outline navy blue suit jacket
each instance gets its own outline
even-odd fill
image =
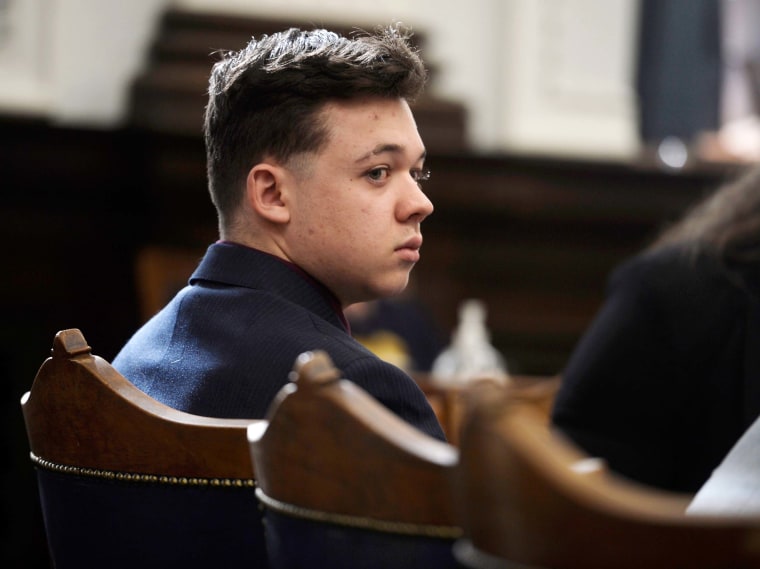
[[[297,356],[308,350],[326,350],[344,377],[359,385],[400,417],[425,432],[441,440],[445,437],[433,411],[417,384],[400,369],[379,359],[351,337],[336,301],[327,290],[295,267],[271,255],[236,244],[221,242],[211,245],[186,287],[130,339],[113,361],[114,367],[147,394],[172,407],[199,415],[226,418],[264,418],[274,397],[287,381]]]
[[[728,269],[712,256],[691,256],[676,247],[641,254],[619,267],[611,277],[606,302],[570,358],[554,405],[553,422],[589,453],[605,458],[612,469],[638,481],[673,491],[696,492],[760,411],[760,308],[758,280],[750,268],[743,270]]]

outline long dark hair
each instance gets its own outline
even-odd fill
[[[664,231],[649,249],[658,249],[674,245],[685,249],[694,255],[701,254],[713,255],[728,267],[740,267],[760,262],[760,166],[755,166],[743,170],[740,175],[722,186],[692,207],[682,219]]]

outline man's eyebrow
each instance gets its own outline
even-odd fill
[[[390,143],[386,144],[381,144],[377,146],[369,152],[363,155],[355,161],[359,163],[367,160],[373,156],[388,152],[393,153],[402,153],[404,150],[404,146],[397,144]],[[418,160],[426,159],[427,150],[423,150]]]

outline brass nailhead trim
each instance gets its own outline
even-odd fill
[[[283,502],[266,495],[261,488],[256,487],[256,496],[264,506],[276,512],[295,517],[350,527],[372,530],[387,533],[391,533],[447,539],[456,539],[462,535],[461,528],[454,526],[409,523],[405,522],[380,520],[371,518],[314,510]]]
[[[56,472],[74,475],[128,482],[153,483],[186,486],[199,486],[253,488],[256,484],[254,479],[219,478],[183,477],[151,474],[122,472],[61,464],[41,458],[30,452],[31,461],[39,467]]]

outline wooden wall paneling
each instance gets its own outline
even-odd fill
[[[664,171],[650,165],[614,164],[509,156],[433,155],[428,160],[433,175],[426,188],[437,209],[422,227],[425,238],[421,261],[414,273],[414,283],[443,327],[450,331],[456,324],[458,303],[471,296],[485,301],[489,311],[488,321],[494,343],[505,355],[514,373],[552,374],[560,372],[572,349],[602,303],[607,276],[616,265],[646,245],[668,221],[675,219],[695,200],[727,178],[731,170],[719,165],[681,173]]]
[[[141,180],[143,175],[139,137],[124,131],[89,131],[50,125],[44,122],[5,117],[0,118],[0,177],[4,203],[0,211],[0,237],[6,246],[2,284],[2,318],[0,324],[0,380],[0,416],[2,420],[5,461],[0,472],[5,482],[3,518],[0,522],[0,566],[9,567],[49,568],[35,481],[18,404],[22,394],[29,389],[39,364],[50,351],[50,338],[56,331],[69,326],[81,326],[89,330],[111,358],[137,324],[131,256],[142,240],[147,213]]]

